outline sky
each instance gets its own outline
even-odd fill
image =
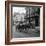
[[[22,13],[26,13],[25,7],[13,7],[13,14],[15,12]]]

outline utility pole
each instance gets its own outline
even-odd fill
[[[31,20],[30,15],[30,7],[29,10],[29,25],[30,23],[30,18]]]

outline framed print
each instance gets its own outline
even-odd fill
[[[17,1],[6,1],[5,4],[5,44],[9,45],[10,44],[20,44],[33,43],[39,43],[42,42],[40,43],[45,42],[45,3],[41,2],[31,2]]]

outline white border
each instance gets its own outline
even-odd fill
[[[11,5],[23,5],[34,6],[41,6],[40,11],[40,37],[34,37],[22,38],[13,38],[9,41],[11,42],[15,42],[26,41],[32,41],[43,40],[43,5],[38,5],[26,4],[11,4],[9,5],[10,13],[10,21],[11,19]],[[11,32],[10,34],[10,39],[11,37]],[[11,31],[11,27],[10,28],[10,33]],[[11,23],[11,21],[9,22]],[[11,26],[11,24],[9,25]]]

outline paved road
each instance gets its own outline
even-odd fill
[[[40,34],[37,32],[31,30],[30,33],[26,33],[17,31],[13,31],[13,32],[12,35],[13,33],[13,38],[19,38],[30,37],[38,37]]]

